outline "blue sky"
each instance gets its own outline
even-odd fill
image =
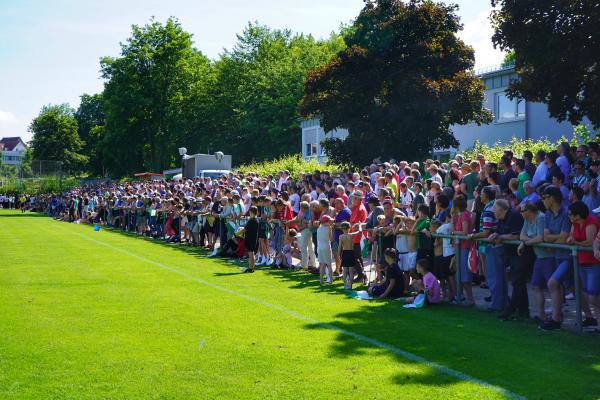
[[[219,1],[191,0],[119,0],[62,0],[48,1],[16,0],[0,0],[0,136],[21,136],[28,141],[32,135],[26,129],[44,104],[67,102],[77,108],[81,93],[96,93],[102,90],[103,83],[99,76],[99,59],[103,56],[118,56],[119,43],[127,38],[132,24],[144,24],[153,16],[163,22],[170,16],[177,16],[186,31],[193,33],[195,46],[211,58],[216,58],[224,48],[231,48],[236,36],[250,20],[276,28],[288,28],[298,32],[310,33],[317,37],[326,37],[342,23],[350,22],[359,12],[363,5],[363,0],[280,0],[276,1],[254,0],[223,0]],[[476,69],[501,63],[502,53],[493,49],[490,38],[491,28],[487,18],[491,9],[489,0],[455,0],[460,7],[459,13],[466,28],[459,35],[476,50]]]

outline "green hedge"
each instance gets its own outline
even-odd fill
[[[321,164],[315,160],[304,160],[300,154],[293,155],[287,155],[274,160],[238,166],[236,170],[243,173],[255,172],[261,176],[272,175],[278,175],[279,170],[288,170],[290,173],[293,179],[297,179],[300,173],[311,173],[317,170],[322,171],[336,172],[342,170],[345,166],[332,164]]]
[[[486,160],[494,162],[499,162],[505,150],[512,150],[516,157],[521,158],[524,151],[529,149],[535,155],[537,151],[542,150],[547,152],[553,150],[562,142],[567,142],[574,147],[588,142],[595,139],[595,133],[591,131],[584,125],[575,126],[573,136],[570,140],[564,136],[555,142],[552,142],[546,138],[539,140],[534,140],[530,139],[524,140],[512,137],[511,141],[507,143],[497,142],[492,145],[482,144],[477,140],[472,148],[461,152],[465,159],[476,159],[478,154],[483,154]]]

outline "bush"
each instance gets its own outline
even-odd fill
[[[595,139],[594,134],[584,125],[577,125],[574,130],[573,137],[569,140],[564,136],[555,142],[551,142],[549,139],[545,138],[535,141],[531,139],[522,140],[513,136],[510,142],[505,144],[499,141],[492,145],[482,144],[477,140],[472,148],[461,152],[466,159],[476,159],[478,154],[482,154],[487,161],[499,162],[503,154],[504,150],[511,150],[517,158],[521,158],[524,151],[529,149],[535,157],[536,151],[543,150],[547,152],[553,150],[562,142],[567,142],[572,146],[577,146],[588,142]]]
[[[60,193],[80,185],[82,181],[78,178],[74,177],[61,178],[55,177],[47,177],[43,178],[33,178],[20,180],[16,178],[11,178],[4,181],[0,187],[0,193],[14,195],[33,195],[55,193]]]
[[[333,164],[321,164],[315,160],[304,160],[300,154],[294,155],[287,155],[274,160],[244,165],[242,165],[236,168],[237,171],[245,174],[251,172],[259,174],[260,176],[273,175],[277,176],[280,170],[288,170],[290,173],[293,179],[298,179],[300,173],[314,172],[315,170],[334,172],[342,170],[345,166]]]

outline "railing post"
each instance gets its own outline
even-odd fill
[[[572,247],[573,270],[574,278],[574,286],[576,305],[576,324],[577,332],[581,334],[583,333],[582,319],[582,315],[581,294],[580,287],[579,268],[580,268],[577,257],[578,252],[577,247]]]
[[[462,289],[461,270],[461,266],[460,243],[460,239],[456,237],[455,252],[455,264],[457,273],[456,286],[456,292],[455,296],[457,304],[461,305],[462,301]]]

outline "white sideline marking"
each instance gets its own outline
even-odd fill
[[[90,241],[109,248],[121,253],[172,272],[186,278],[220,291],[264,306],[271,309],[279,311],[287,315],[336,332],[355,339],[386,350],[402,357],[410,361],[423,364],[444,374],[465,381],[470,382],[503,395],[510,399],[526,400],[526,397],[522,396],[503,388],[442,365],[396,347],[387,343],[350,331],[343,329],[331,324],[322,322],[266,301],[234,291],[230,289],[211,283],[203,279],[196,277],[185,272],[169,266],[146,258],[83,234],[62,228],[59,229],[84,238]]]

